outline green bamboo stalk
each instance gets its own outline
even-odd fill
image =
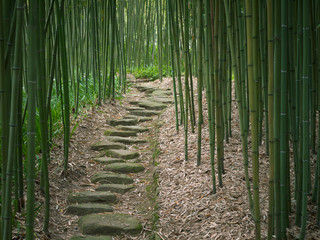
[[[168,19],[168,29],[169,33],[168,36],[170,41],[171,57],[172,70],[173,88],[174,99],[175,109],[176,125],[176,129],[178,133],[179,131],[179,122],[178,103],[176,87],[175,70],[175,66],[174,47],[174,42],[173,29],[170,23],[169,22],[172,17],[172,13],[169,7],[169,0],[167,0],[167,5]]]
[[[274,202],[274,129],[274,119],[273,115],[274,111],[274,102],[273,98],[274,94],[274,80],[273,75],[274,69],[273,60],[274,62],[273,53],[274,49],[273,38],[273,0],[267,0],[267,27],[268,49],[268,111],[269,133],[269,189],[268,194],[269,194],[268,217],[268,240],[272,239],[274,230],[274,213],[275,209]]]
[[[161,11],[162,13],[161,4],[162,6],[161,0],[157,0],[156,6],[157,12],[157,26],[158,32],[157,30],[158,36],[158,49],[159,67],[159,75],[160,81],[162,81],[163,73],[162,64],[163,66],[162,51],[162,16]]]
[[[295,175],[296,173],[295,182],[295,186],[296,208],[296,218],[295,223],[298,227],[301,225],[302,191],[302,152],[299,146],[300,146],[302,141],[301,132],[301,100],[302,78],[302,74],[303,44],[302,46],[303,36],[302,28],[303,12],[302,1],[298,1],[297,26],[297,41],[296,46],[297,44],[296,73],[296,96],[295,94],[296,100],[296,118],[295,122],[296,138],[294,149]]]
[[[215,150],[215,119],[214,88],[214,71],[210,67],[213,63],[213,43],[215,40],[214,36],[216,27],[218,23],[217,19],[219,15],[218,12],[218,0],[214,4],[212,1],[206,0],[205,3],[205,48],[204,47],[205,52],[205,56],[204,63],[205,61],[206,87],[206,97],[208,105],[209,134],[210,148],[210,163],[211,169],[212,187],[212,191],[215,195],[216,191],[216,187],[215,164],[214,158]],[[215,20],[212,20],[214,16]]]
[[[70,135],[70,112],[69,93],[68,70],[68,66],[66,46],[65,35],[64,22],[65,24],[64,15],[64,0],[62,0],[60,7],[56,7],[57,14],[57,18],[60,22],[58,29],[59,39],[59,45],[60,67],[63,80],[63,92],[64,114],[63,118],[64,130],[64,174],[67,174],[68,168],[69,149]]]
[[[38,35],[39,31],[38,26],[39,19],[38,2],[37,0],[30,0],[29,5],[28,37],[29,41],[28,50],[28,69],[27,73],[28,93],[28,115],[27,132],[28,130],[27,139],[28,148],[27,155],[27,206],[26,229],[26,239],[30,240],[34,239],[34,217],[35,195],[35,137],[36,133],[35,129],[36,111],[36,93],[38,78],[38,68],[37,64],[39,63],[37,60],[39,56],[37,52],[38,42]]]
[[[203,31],[202,33],[203,25],[203,19],[202,15],[203,15],[202,7],[203,3],[202,0],[198,0],[197,3],[197,17],[198,17],[197,21],[198,25],[197,38],[197,59],[198,65],[197,63],[198,69],[197,73],[198,79],[197,77],[198,82],[197,86],[198,96],[198,138],[197,159],[197,165],[199,166],[201,163],[201,145],[202,131],[203,117],[202,110],[203,112],[202,105],[202,95],[203,81],[202,60],[203,58],[202,53]]]
[[[282,0],[281,3],[281,99],[280,122],[280,186],[281,212],[281,238],[284,239],[286,238],[286,229],[289,223],[288,208],[288,200],[287,189],[291,186],[287,186],[287,179],[289,174],[288,153],[288,144],[287,111],[288,95],[287,91],[288,73],[288,54],[287,50],[288,40],[288,4],[287,0]]]
[[[45,213],[43,230],[48,236],[49,232],[48,227],[49,227],[50,205],[49,179],[48,174],[48,141],[48,124],[46,104],[46,99],[47,85],[46,80],[45,53],[45,34],[44,30],[45,18],[45,6],[43,1],[40,1],[39,4],[39,59],[39,65],[38,63],[39,71],[39,77],[38,92],[37,94],[38,98],[39,112],[40,120],[41,142],[41,148],[42,152],[41,165],[42,169],[43,179],[45,198]]]
[[[6,174],[6,186],[5,184],[3,191],[5,191],[5,199],[3,199],[3,206],[4,210],[3,221],[3,239],[12,239],[12,215],[11,211],[12,205],[11,201],[12,189],[12,184],[13,166],[16,158],[16,154],[17,128],[17,110],[18,100],[19,86],[23,86],[20,83],[22,79],[20,74],[21,68],[21,55],[23,43],[22,41],[24,13],[24,5],[22,0],[17,1],[17,23],[15,35],[14,54],[12,68],[12,76],[11,101],[10,112],[9,129],[8,154]]]
[[[281,61],[281,44],[280,40],[281,28],[281,2],[277,0],[274,4],[274,65],[274,164],[275,162],[274,169],[274,174],[275,205],[275,226],[276,226],[275,230],[276,238],[279,239],[281,238],[281,206],[280,183],[280,98],[281,70],[280,68],[281,64],[280,59]]]
[[[259,31],[259,17],[258,12],[259,6],[257,0],[253,0],[250,4],[250,0],[246,0],[247,43],[248,73],[249,99],[250,118],[251,124],[252,152],[252,161],[253,183],[253,194],[254,210],[255,232],[255,239],[261,239],[260,215],[259,182],[259,136],[258,113],[258,92],[259,70],[260,65],[259,56],[259,41],[258,37]]]
[[[308,185],[309,179],[309,143],[309,108],[308,95],[310,76],[309,68],[310,58],[309,60],[310,53],[309,49],[310,39],[310,33],[309,10],[309,1],[303,1],[303,56],[302,81],[303,81],[302,94],[302,145],[301,143],[302,151],[302,199],[301,228],[300,235],[300,239],[304,239],[306,234],[307,212],[307,204],[309,189]]]
[[[184,118],[185,118],[184,124],[185,140],[185,161],[188,161],[188,119],[189,109],[188,105],[190,100],[189,91],[189,62],[189,0],[184,1],[184,58],[185,74],[184,78],[185,88],[185,114]]]
[[[1,154],[0,158],[1,166],[1,182],[2,186],[6,186],[6,180],[5,176],[7,155],[8,148],[7,150],[7,137],[6,130],[8,129],[6,126],[8,123],[6,116],[6,107],[7,105],[5,83],[5,72],[4,61],[5,63],[4,56],[5,52],[4,45],[4,35],[3,24],[0,24],[0,106],[1,128]],[[0,236],[2,236],[3,223],[4,209],[5,208],[1,207],[0,231]],[[5,193],[3,190],[1,193],[1,198],[5,200]],[[3,19],[2,15],[3,15],[1,10],[0,13],[0,19]],[[3,4],[1,1],[1,5]]]

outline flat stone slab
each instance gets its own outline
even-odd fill
[[[122,125],[129,126],[136,125],[138,124],[138,120],[136,119],[113,119],[108,122],[111,126],[117,126]]]
[[[124,149],[127,147],[123,144],[118,142],[118,143],[113,141],[103,140],[101,141],[100,141],[96,143],[94,143],[91,147],[92,150],[99,150],[97,151],[101,150],[116,149]]]
[[[106,138],[106,139],[113,142],[117,142],[125,144],[131,144],[146,143],[147,141],[143,139],[133,138],[124,137],[114,136],[109,136],[107,137]]]
[[[134,105],[138,105],[139,103],[139,101],[135,100],[131,101],[129,101],[129,104]]]
[[[109,171],[119,173],[136,173],[144,171],[145,168],[140,164],[136,163],[115,163],[107,165],[104,169],[105,171]]]
[[[140,122],[152,121],[154,119],[152,117],[138,116],[131,115],[128,115],[124,117],[127,118],[135,118],[139,121],[137,122]]]
[[[161,110],[166,108],[167,106],[167,105],[157,102],[146,100],[140,102],[137,104],[141,107],[142,107],[146,109],[153,110]]]
[[[116,202],[117,198],[116,197],[113,193],[107,192],[100,192],[86,191],[82,191],[84,192],[79,192],[70,194],[68,197],[68,201],[72,203],[88,203],[97,202],[112,203]]]
[[[97,173],[94,175],[93,176],[91,180],[93,184],[98,182],[103,184],[104,183],[124,184],[129,184],[133,183],[133,179],[128,176],[124,174],[111,173],[107,173],[101,172],[103,173]]]
[[[137,152],[136,152],[129,150],[119,150],[116,149],[112,150],[108,150],[106,153],[106,155],[117,158],[126,159],[134,159],[138,157],[139,157],[139,153]]]
[[[135,86],[138,90],[138,91],[142,92],[146,92],[147,91],[152,93],[153,91],[157,90],[157,89],[147,86],[141,85],[137,85]]]
[[[84,203],[82,204],[77,204],[69,205],[66,212],[69,214],[71,214],[81,216],[94,213],[113,212],[113,210],[111,206],[107,204],[88,203]]]
[[[159,97],[168,96],[172,95],[171,91],[161,90],[163,89],[160,89],[153,91],[152,94],[149,95],[156,97],[161,96]]]
[[[150,102],[151,101],[159,102],[165,104],[172,104],[174,103],[174,99],[166,97],[156,97],[152,98],[149,98]]]
[[[108,213],[104,214],[92,214],[81,217],[79,220],[80,231],[84,234],[93,235],[115,235],[123,233],[124,234],[136,234],[140,233],[142,229],[142,225],[139,220],[130,216],[131,215],[123,214]]]
[[[107,129],[104,131],[104,135],[107,136],[119,136],[126,137],[133,136],[137,136],[137,133],[132,131],[127,131],[116,129]]]
[[[129,112],[132,114],[130,115],[141,116],[151,116],[160,114],[160,112],[159,111],[151,110],[136,110]]]
[[[125,130],[134,131],[138,133],[145,132],[149,130],[148,128],[140,126],[119,126],[118,128],[121,130]]]
[[[133,189],[134,187],[134,185],[115,184],[102,184],[102,185],[96,188],[95,190],[98,191],[108,191],[123,194]]]
[[[123,159],[108,157],[102,157],[98,158],[95,158],[94,161],[104,164],[118,163],[125,162]]]
[[[126,107],[125,110],[130,111],[135,110],[139,110],[144,109],[142,107],[134,106],[132,107]],[[136,106],[138,104],[137,102]]]
[[[112,240],[112,237],[110,236],[75,236],[70,239],[71,240]]]

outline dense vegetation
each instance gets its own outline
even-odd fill
[[[140,39],[141,34],[150,34],[153,29],[150,24],[154,22],[157,15],[154,11],[156,7],[155,1],[119,1],[81,0],[77,1],[63,0],[50,1],[26,0],[7,1],[3,0],[0,4],[0,77],[1,155],[1,239],[11,239],[13,229],[22,225],[15,221],[16,212],[26,211],[26,224],[21,227],[26,231],[26,239],[34,239],[34,221],[36,209],[35,202],[35,180],[40,181],[41,189],[45,197],[43,231],[49,233],[48,227],[50,216],[49,208],[50,198],[48,172],[48,164],[50,160],[50,150],[54,137],[64,137],[64,160],[61,164],[64,169],[63,174],[68,174],[68,151],[70,136],[75,129],[70,129],[70,121],[78,116],[88,104],[101,104],[107,99],[118,99],[127,89],[126,78],[127,68],[132,71],[138,67],[149,66],[159,54],[155,40],[146,43]],[[146,17],[151,23],[145,26]],[[135,22],[141,22],[136,30]],[[163,18],[158,15],[158,21]],[[24,207],[27,198],[26,210]]]
[[[213,192],[217,192],[216,177],[220,188],[223,184],[223,174],[228,168],[224,163],[224,144],[232,133],[231,124],[231,108],[232,86],[234,86],[238,107],[245,176],[248,192],[248,203],[256,229],[256,238],[261,240],[259,196],[259,148],[264,141],[269,157],[270,169],[268,238],[286,239],[286,230],[294,223],[301,228],[300,239],[305,238],[309,204],[317,206],[318,219],[314,224],[320,224],[320,131],[318,127],[320,104],[320,86],[319,82],[320,66],[319,52],[320,38],[320,5],[318,0],[240,0],[120,0],[116,1],[88,0],[20,0],[10,1],[2,0],[0,15],[0,85],[1,147],[1,235],[3,239],[11,239],[12,230],[16,225],[14,218],[16,211],[24,211],[24,200],[27,195],[26,216],[26,239],[34,239],[35,180],[39,178],[45,197],[45,215],[43,231],[48,234],[49,212],[49,190],[48,165],[52,140],[61,129],[64,138],[64,174],[68,174],[68,150],[70,135],[70,118],[78,115],[85,104],[100,104],[107,99],[115,99],[126,91],[126,76],[128,69],[138,77],[160,78],[164,75],[172,75],[175,100],[177,131],[182,123],[185,134],[185,160],[188,160],[188,131],[198,131],[198,154],[197,165],[201,164],[201,139],[203,119],[202,97],[204,91],[208,107]],[[197,75],[198,112],[196,117],[193,79]],[[296,213],[296,223],[288,222],[291,211]],[[316,153],[317,157],[315,163],[310,160]],[[251,149],[250,160],[247,149]]]

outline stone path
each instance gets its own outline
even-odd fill
[[[108,128],[104,133],[105,137],[100,141],[92,145],[91,149],[95,151],[100,151],[100,157],[93,160],[104,166],[103,172],[99,172],[93,175],[91,181],[94,185],[98,182],[99,186],[89,191],[77,192],[71,193],[68,198],[69,205],[67,210],[67,214],[80,216],[79,223],[80,230],[83,236],[74,236],[70,240],[111,240],[112,236],[125,234],[130,235],[139,234],[143,227],[143,222],[133,216],[119,212],[114,212],[112,205],[118,204],[117,195],[121,194],[125,194],[135,188],[136,173],[145,171],[145,167],[137,161],[140,155],[138,144],[149,144],[146,139],[139,137],[140,133],[146,132],[150,129],[139,125],[143,122],[152,121],[154,116],[161,114],[161,111],[173,102],[170,91],[139,84],[133,85],[145,95],[138,100],[130,102],[131,106],[126,108],[129,114],[121,119],[107,119]],[[128,150],[129,146],[136,146],[137,151]]]

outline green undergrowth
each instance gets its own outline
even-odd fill
[[[152,65],[145,67],[141,67],[135,68],[132,72],[133,75],[138,79],[146,79],[155,80],[159,78],[159,70],[158,66],[154,65]],[[163,76],[171,76],[171,68],[170,66],[168,70],[166,66],[163,66]]]
[[[161,123],[159,121],[155,121],[152,126],[152,128],[155,132],[155,136],[153,136],[150,140],[150,150],[152,153],[152,164],[153,166],[152,171],[153,169],[152,176],[152,181],[146,186],[146,190],[148,198],[151,203],[152,207],[151,222],[151,233],[149,237],[149,239],[156,240],[160,239],[157,232],[158,232],[159,228],[159,221],[160,217],[159,212],[159,205],[157,201],[157,198],[159,194],[159,189],[158,191],[159,183],[159,173],[157,169],[158,162],[157,160],[161,152],[159,145],[159,128],[161,127]]]

